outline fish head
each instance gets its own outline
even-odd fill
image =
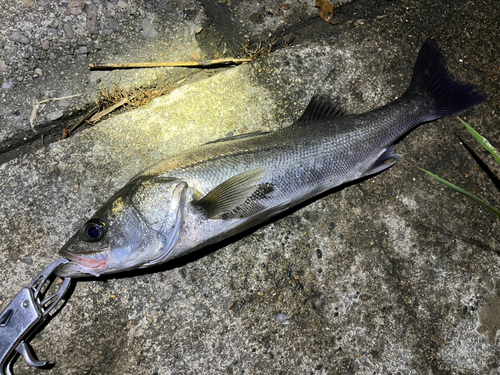
[[[71,261],[60,266],[56,272],[61,277],[97,276],[150,266],[165,261],[178,239],[183,224],[187,186],[185,182],[176,179],[158,178],[139,178],[132,181],[119,191],[109,200],[88,220],[80,228],[62,248],[58,253]]]

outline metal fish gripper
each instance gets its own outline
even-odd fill
[[[51,264],[36,276],[27,287],[23,288],[14,298],[0,315],[0,375],[12,375],[12,368],[13,364],[17,358],[17,354],[21,355],[29,365],[36,367],[42,367],[47,365],[48,361],[40,361],[36,359],[31,348],[27,342],[37,329],[45,320],[56,305],[60,302],[70,285],[71,278],[64,278],[57,292],[45,297],[44,294],[48,289],[52,282],[55,269],[60,265],[68,262],[67,259],[61,258]]]

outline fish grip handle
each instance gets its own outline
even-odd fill
[[[21,290],[8,305],[0,315],[0,375],[12,375],[12,367],[17,357],[16,354],[23,356],[27,363],[32,366],[39,367],[45,366],[48,362],[36,360],[32,350],[26,341],[30,338],[37,328],[42,324],[49,314],[61,300],[71,284],[71,278],[64,278],[57,291],[41,300],[44,292],[48,291],[54,272],[59,265],[67,263],[67,259],[62,258],[55,261],[42,271],[31,281],[29,285]]]

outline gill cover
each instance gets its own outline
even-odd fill
[[[162,251],[153,259],[144,264],[141,268],[147,267],[162,263],[166,261],[172,250],[178,240],[183,227],[186,207],[186,192],[188,187],[187,183],[182,181],[176,185],[172,192],[170,203],[168,206],[164,221],[158,231],[162,236],[164,245]]]

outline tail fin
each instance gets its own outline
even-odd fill
[[[486,96],[475,90],[473,85],[455,81],[447,72],[443,57],[435,40],[427,39],[420,50],[415,66],[412,79],[409,86],[404,95],[405,96],[411,96],[417,94],[423,94],[430,98],[433,102],[433,108],[430,112],[425,120],[429,121],[457,113],[478,105],[486,99]]]

